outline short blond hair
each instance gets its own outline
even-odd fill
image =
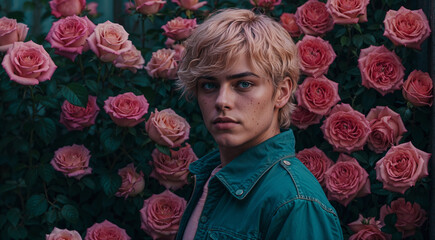
[[[264,15],[256,14],[249,10],[239,9],[225,9],[214,14],[200,25],[185,42],[185,53],[180,63],[179,67],[177,84],[188,97],[195,96],[197,88],[197,81],[199,77],[207,75],[214,75],[221,72],[228,67],[235,58],[245,53],[249,60],[250,58],[252,65],[267,75],[271,80],[275,90],[279,84],[285,77],[289,77],[292,83],[291,98],[287,104],[279,110],[279,124],[281,128],[288,128],[290,125],[290,115],[293,109],[293,95],[296,88],[299,76],[299,66],[297,53],[297,49],[288,32],[278,23],[274,20]]]

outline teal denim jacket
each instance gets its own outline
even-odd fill
[[[243,153],[223,168],[210,180],[208,194],[203,211],[200,217],[195,239],[268,239],[272,240],[283,239],[316,239],[329,239],[338,240],[343,239],[340,223],[335,210],[328,201],[320,185],[316,179],[302,163],[295,157],[294,144],[294,137],[292,131],[288,130],[277,135]],[[196,181],[193,193],[182,218],[177,238],[181,240],[188,221],[202,193],[203,187],[213,169],[220,164],[219,151],[213,151],[190,165],[189,169],[195,175]]]

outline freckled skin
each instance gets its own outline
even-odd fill
[[[255,70],[245,56],[241,56],[227,69],[220,74],[212,76],[206,76],[211,78],[201,78],[198,80],[197,93],[197,97],[206,127],[214,138],[218,145],[221,155],[221,160],[224,165],[228,163],[234,158],[246,150],[274,136],[279,133],[278,112],[277,101],[278,91],[274,94],[274,88],[270,80],[267,80],[264,74]],[[228,117],[236,122],[229,127],[222,130],[213,123],[217,117]],[[238,78],[227,78],[230,76],[250,72],[256,75],[246,76]]]

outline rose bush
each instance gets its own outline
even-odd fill
[[[128,93],[121,94],[114,97],[109,97],[105,102],[104,109],[106,112],[117,125],[124,127],[132,127],[137,125],[146,119],[142,117],[148,112],[149,103],[143,95],[137,96],[131,92],[126,92]]]
[[[301,129],[305,129],[309,126],[311,125],[320,123],[321,118],[322,120],[323,115],[316,114],[312,112],[311,112],[305,108],[300,106],[297,106],[295,110],[292,112],[291,119],[291,124]]]
[[[368,0],[350,0],[352,1],[344,0],[327,0],[326,6],[334,21],[334,24],[355,24],[359,22],[368,22],[367,15],[367,6],[370,1]]]
[[[136,8],[136,11],[146,15],[151,15],[157,13],[163,6],[166,2],[167,1],[155,0],[134,0]]]
[[[166,32],[162,33],[169,38],[176,40],[183,40],[189,37],[194,29],[197,27],[196,19],[184,19],[180,17],[176,17],[178,18],[173,19],[163,26],[162,25],[162,29]]]
[[[51,233],[50,234],[46,234],[46,240],[82,240],[81,236],[80,235],[77,231],[72,230],[72,231],[65,229],[59,229],[55,227]]]
[[[302,33],[298,25],[297,26],[295,15],[290,13],[283,13],[280,17],[280,22],[283,27],[287,30],[292,37],[299,37]]]
[[[5,52],[11,47],[14,42],[20,41],[20,42],[24,41],[27,35],[27,33],[29,29],[26,24],[21,23],[17,23],[16,19],[10,19],[6,17],[2,17],[1,19],[0,17],[0,52]]]
[[[416,106],[432,106],[433,100],[433,82],[428,73],[423,72],[418,70],[413,70],[409,75],[403,86],[402,91],[404,98]]]
[[[295,15],[296,21],[301,29],[305,34],[317,36],[322,35],[329,31],[333,29],[334,25],[333,20],[331,16],[328,12],[325,3],[321,2],[317,0],[308,0],[307,2],[297,8]]]
[[[54,156],[50,163],[54,169],[60,172],[69,177],[73,177],[77,179],[81,179],[84,176],[92,173],[92,168],[88,166],[91,157],[90,152],[85,146],[73,144],[72,146],[66,146],[58,149],[54,154]]]
[[[176,74],[178,69],[178,64],[176,60],[176,51],[171,49],[161,49],[152,53],[152,58],[147,64],[145,68],[150,76],[154,78],[163,78],[172,79],[176,78]]]
[[[76,106],[72,104],[65,100],[61,108],[62,110],[59,122],[63,124],[69,130],[82,130],[87,127],[94,125],[97,116],[100,110],[96,102],[97,98],[94,96],[88,96],[88,102],[86,108]]]
[[[89,228],[87,230],[86,235],[84,240],[103,240],[107,239],[122,240],[129,240],[131,239],[127,234],[125,230],[121,228],[107,220],[104,220],[104,221],[100,223],[96,223]]]
[[[326,41],[319,37],[314,37],[309,35],[305,35],[303,39],[296,44],[297,45],[300,62],[300,69],[302,73],[309,76],[318,77],[328,72],[329,67],[332,63],[336,57],[336,55],[331,45]]]
[[[324,177],[325,172],[335,163],[332,160],[327,157],[325,153],[316,147],[312,147],[312,148],[305,149],[300,151],[296,154],[296,156],[310,171],[316,178],[320,184],[324,187],[325,186]]]
[[[68,16],[79,15],[84,9],[86,5],[86,0],[52,0],[48,3],[50,4],[51,12],[56,18],[66,17]]]
[[[118,174],[122,177],[122,182],[121,186],[115,194],[115,195],[119,197],[123,197],[127,198],[129,196],[133,197],[142,192],[145,186],[144,174],[142,172],[138,173],[137,173],[133,163],[131,163],[125,167],[118,170]]]

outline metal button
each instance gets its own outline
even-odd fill
[[[244,191],[241,189],[239,189],[234,193],[238,196],[242,195]]]
[[[291,164],[289,161],[285,160],[284,159],[283,163],[288,166],[292,165]]]
[[[200,219],[201,222],[203,223],[207,222],[207,217],[206,216],[202,216]]]

